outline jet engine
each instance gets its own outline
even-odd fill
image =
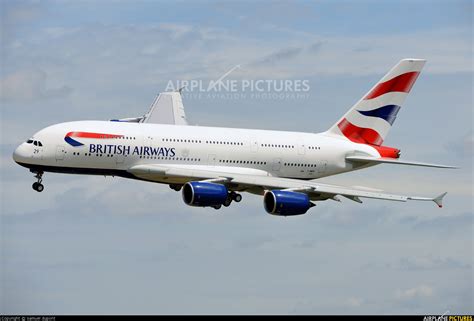
[[[187,205],[194,206],[204,207],[211,206],[209,207],[219,208],[225,202],[228,197],[228,191],[226,186],[219,184],[207,182],[193,181],[185,183],[182,189],[182,196],[184,201]]]
[[[267,191],[264,196],[264,206],[266,211],[270,214],[280,216],[291,216],[305,214],[310,207],[316,206],[310,200],[308,195],[304,193],[290,191],[278,190],[273,190],[271,191]]]

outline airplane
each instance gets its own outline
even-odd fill
[[[242,191],[263,196],[264,209],[270,214],[280,216],[303,215],[319,201],[330,200],[341,201],[341,196],[359,203],[365,198],[405,202],[409,200],[434,201],[440,208],[446,192],[434,197],[392,194],[370,188],[341,186],[321,183],[320,178],[366,168],[380,164],[403,165],[443,168],[456,168],[451,166],[410,161],[400,159],[400,149],[383,145],[402,105],[425,64],[426,59],[402,59],[344,115],[325,132],[314,133],[192,126],[188,124],[182,101],[181,91],[160,93],[144,116],[104,121],[78,121],[56,124],[40,130],[29,139],[17,147],[13,154],[14,161],[34,173],[36,180],[32,186],[35,191],[41,192],[45,189],[42,181],[44,172],[114,176],[166,184],[174,190],[181,191],[183,201],[189,206],[219,208],[242,200]]]

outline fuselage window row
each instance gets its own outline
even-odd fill
[[[241,142],[231,142],[215,141],[206,141],[207,144],[226,145],[238,145],[243,146],[243,143]]]
[[[289,145],[273,144],[261,144],[261,147],[266,147],[283,148],[289,148],[294,149],[294,145]]]
[[[224,163],[241,164],[249,164],[262,165],[266,165],[267,163],[268,162],[258,161],[238,160],[219,160],[220,163]]]
[[[315,164],[306,164],[290,163],[284,163],[284,166],[297,167],[317,167],[317,165]]]
[[[162,138],[162,141],[165,142],[175,142],[192,143],[202,143],[202,141],[201,140],[185,139],[176,139],[166,138]]]
[[[166,157],[148,156],[139,156],[139,158],[144,159],[152,159],[165,160],[184,161],[190,161],[199,162],[202,160],[199,158],[193,158],[175,157]]]

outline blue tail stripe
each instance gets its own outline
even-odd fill
[[[64,139],[66,142],[75,147],[82,146],[83,144],[67,136]]]
[[[380,107],[376,109],[367,111],[357,111],[360,113],[365,116],[382,118],[383,119],[392,125],[396,118],[398,112],[401,107],[397,105],[385,105],[387,106]]]

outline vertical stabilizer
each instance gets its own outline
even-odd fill
[[[426,61],[422,59],[403,59],[395,66],[365,95],[335,124],[327,131],[328,134],[344,137],[354,142],[381,146],[395,120],[400,109],[407,96],[420,73]]]

